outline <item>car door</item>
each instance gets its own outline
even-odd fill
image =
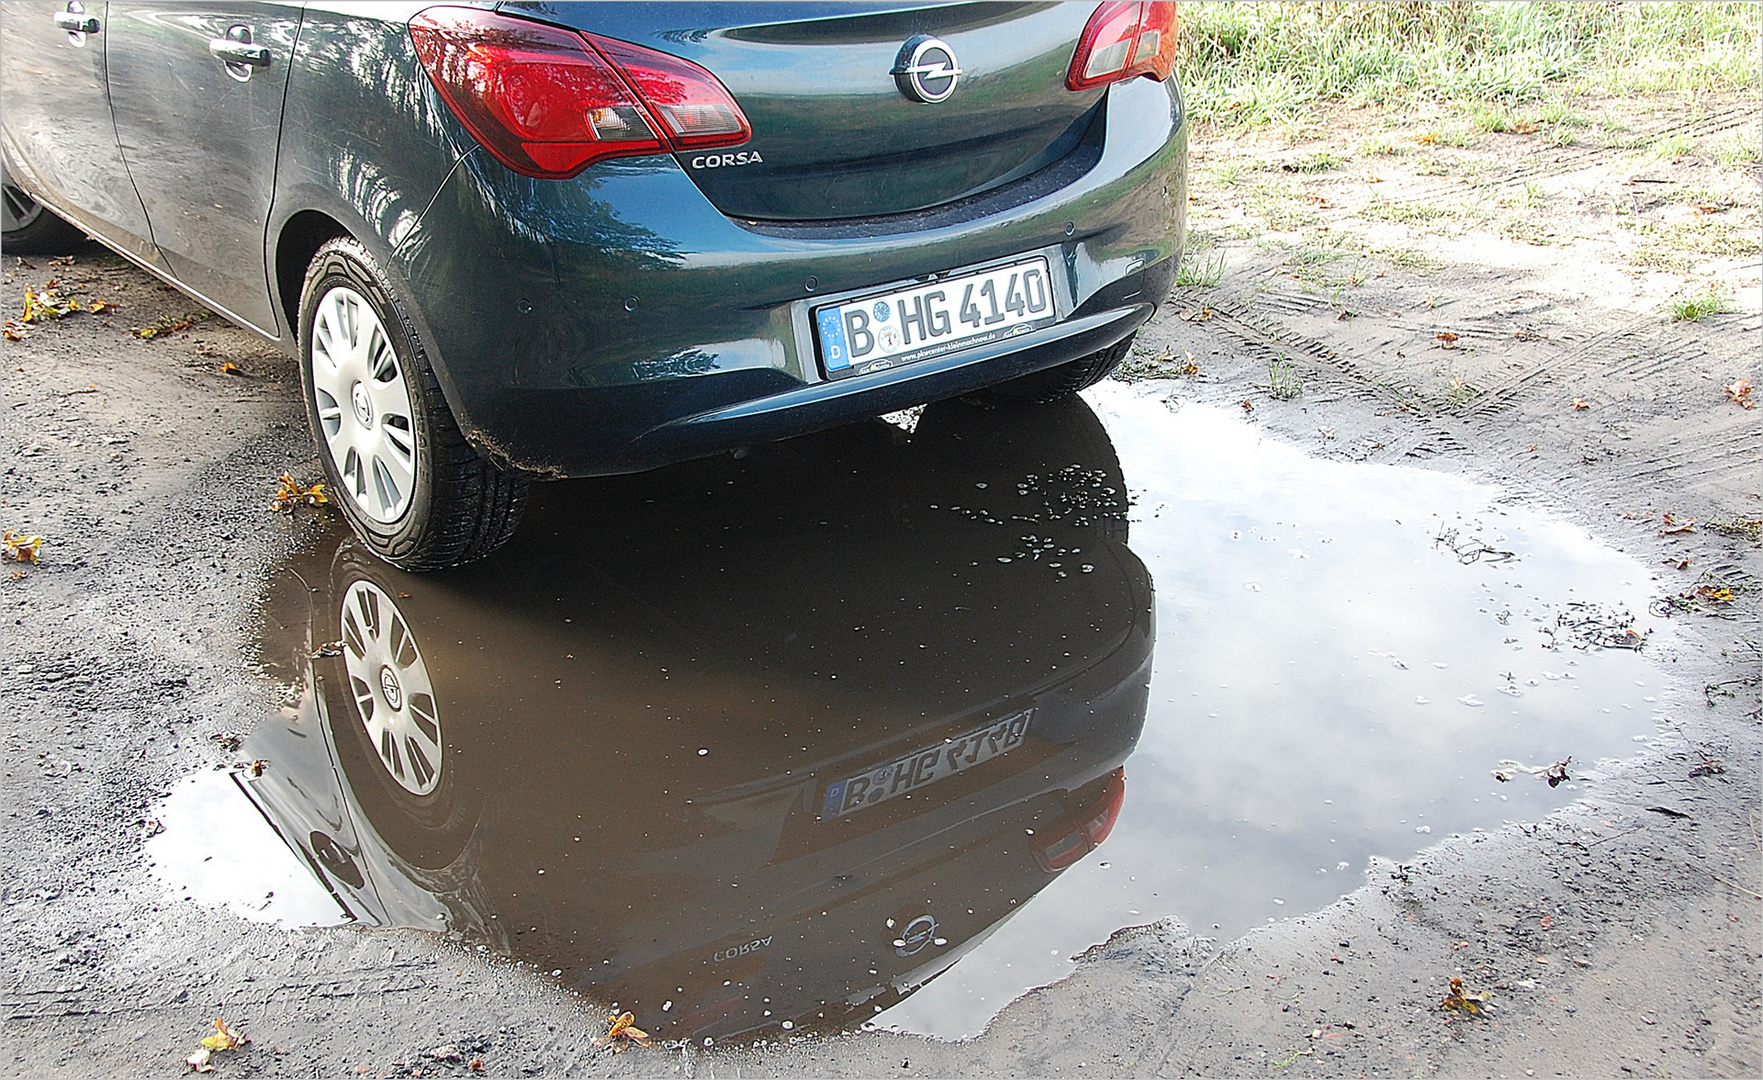
[[[118,140],[168,268],[181,282],[229,316],[280,337],[265,253],[267,219],[273,192],[281,112],[300,16],[298,4],[259,2],[181,4],[117,2],[110,4],[108,50],[109,87]]]
[[[119,149],[106,92],[107,5],[99,0],[7,0],[0,4],[0,86],[5,104],[0,116],[9,171],[43,203],[147,263],[163,266],[153,243],[146,211],[132,184]]]

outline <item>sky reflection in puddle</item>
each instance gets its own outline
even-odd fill
[[[150,852],[174,887],[256,918],[429,926],[513,955],[638,1013],[643,1026],[669,1039],[877,1024],[956,1038],[976,1033],[1012,997],[1069,971],[1070,957],[1122,926],[1167,917],[1219,938],[1324,904],[1357,885],[1369,855],[1403,858],[1444,835],[1538,816],[1573,797],[1582,769],[1652,732],[1655,672],[1629,650],[1587,645],[1627,639],[1620,613],[1645,611],[1646,571],[1560,522],[1436,471],[1323,462],[1261,437],[1237,415],[1106,385],[1080,403],[1030,413],[933,406],[910,438],[879,423],[621,482],[547,487],[516,545],[472,571],[413,578],[383,570],[337,540],[300,556],[274,587],[264,653],[299,701],[252,733],[240,756],[269,759],[263,778],[206,773],[176,787]],[[1495,781],[1502,758],[1539,768],[1573,754],[1575,782],[1553,789],[1531,774]],[[271,821],[295,861],[266,879],[227,869],[278,845]]]
[[[1630,650],[1587,648],[1600,632],[1622,638],[1623,612],[1642,614],[1634,630],[1649,631],[1647,570],[1568,524],[1502,498],[1497,490],[1430,470],[1324,461],[1264,436],[1232,410],[1169,404],[1120,385],[1092,391],[1133,493],[1132,548],[1150,569],[1157,591],[1157,647],[1146,728],[1126,767],[1128,798],[1108,843],[1037,897],[1033,906],[950,973],[878,1019],[883,1025],[953,1037],[976,1034],[1010,997],[1068,973],[1071,957],[1119,927],[1172,916],[1198,934],[1228,939],[1259,923],[1316,909],[1357,886],[1372,855],[1401,860],[1446,835],[1535,818],[1574,797],[1577,782],[1554,789],[1528,773],[1501,784],[1492,774],[1503,758],[1542,767],[1573,754],[1572,776],[1652,735],[1659,674]]]

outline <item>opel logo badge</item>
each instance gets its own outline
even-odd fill
[[[901,49],[892,72],[899,90],[909,99],[926,104],[940,103],[951,96],[962,73],[952,48],[945,42],[933,36],[919,35],[908,40]]]

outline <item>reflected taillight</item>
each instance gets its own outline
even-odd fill
[[[1081,90],[1144,75],[1160,81],[1169,78],[1174,66],[1177,29],[1177,3],[1164,1],[1134,2],[1111,0],[1100,5],[1085,26],[1067,73],[1066,84],[1070,90]]]
[[[595,162],[613,157],[738,144],[750,137],[750,126],[731,95],[710,72],[691,62],[639,46],[475,9],[434,7],[413,16],[408,27],[418,56],[448,107],[490,153],[515,172],[539,178],[568,178]]]
[[[1116,769],[1108,778],[1102,792],[1070,819],[1058,826],[1045,832],[1044,837],[1032,846],[1032,853],[1038,865],[1048,873],[1058,872],[1077,862],[1105,840],[1116,822],[1124,801],[1124,769]]]

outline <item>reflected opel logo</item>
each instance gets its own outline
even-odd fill
[[[940,39],[927,35],[918,35],[908,40],[901,49],[892,72],[900,91],[909,99],[923,103],[940,103],[951,96],[962,73],[952,48]]]
[[[910,921],[900,936],[892,941],[898,955],[905,957],[914,955],[936,939],[938,925],[934,917],[926,913]]]

